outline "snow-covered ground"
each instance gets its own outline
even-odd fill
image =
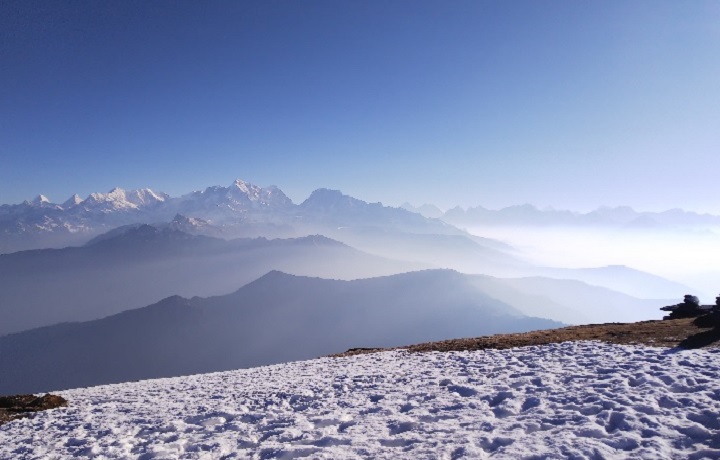
[[[398,351],[336,359],[327,358],[244,370],[79,389],[59,393],[70,400],[70,407],[37,414],[34,418],[10,422],[0,428],[0,459],[61,459],[74,457],[159,459],[272,458],[530,458],[534,459],[557,458],[593,459],[606,458],[720,458],[720,350],[682,351],[587,342],[577,342],[499,351],[410,354]]]

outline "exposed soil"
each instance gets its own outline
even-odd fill
[[[397,349],[404,349],[412,352],[477,350],[490,349],[505,349],[524,346],[539,345],[569,341],[596,340],[618,344],[639,344],[660,347],[700,348],[720,346],[720,330],[713,328],[708,315],[695,318],[688,318],[669,320],[646,321],[634,323],[613,323],[573,326],[557,329],[534,331],[525,333],[503,334],[473,338],[466,338],[424,343],[408,346],[389,348],[356,348],[331,356],[339,357]]]
[[[49,394],[40,397],[30,394],[24,394],[22,395],[4,396],[0,397],[0,425],[6,422],[20,418],[27,417],[35,412],[61,407],[67,406],[67,401],[60,396]]]

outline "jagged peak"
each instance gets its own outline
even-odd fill
[[[125,200],[126,198],[126,191],[123,189],[119,187],[114,187],[114,188],[110,190],[107,194],[104,194],[104,198],[107,200],[111,200],[116,201]]]
[[[256,189],[260,187],[258,187],[245,181],[241,179],[236,179],[231,186],[231,188],[236,188],[242,191],[242,192],[246,193],[250,192],[251,189]]]
[[[64,208],[68,208],[79,204],[82,203],[83,199],[77,194],[73,194],[70,198],[63,203],[62,207]]]
[[[22,203],[26,206],[37,208],[41,208],[57,206],[50,201],[46,196],[41,194],[37,196],[31,201],[26,200]]]
[[[132,190],[126,190],[119,187],[115,187],[106,193],[91,193],[86,200],[89,205],[105,203],[113,208],[122,209],[135,209],[144,206],[152,205],[158,203],[163,202],[169,199],[169,195],[161,192],[156,192],[148,188]]]
[[[113,201],[117,200],[121,198],[124,199],[125,197],[125,190],[118,187],[114,187],[106,193],[96,192],[90,193],[87,200],[94,201]]]

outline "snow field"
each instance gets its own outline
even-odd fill
[[[0,427],[0,459],[129,458],[148,459],[280,459],[311,458],[334,459],[374,458],[453,459],[465,458],[588,459],[615,458],[720,459],[720,350],[677,351],[649,347],[612,345],[596,342],[571,342],[509,350],[414,354],[397,351],[335,359],[327,358],[236,371],[95,387],[59,392],[70,401],[70,407],[37,414],[34,418],[14,421]]]

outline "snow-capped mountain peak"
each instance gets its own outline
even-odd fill
[[[42,209],[51,208],[55,208],[58,206],[51,202],[46,196],[41,194],[37,196],[31,201],[25,201],[23,205],[33,208],[44,208]]]
[[[227,190],[227,195],[228,199],[244,202],[248,201],[255,202],[259,201],[259,199],[261,188],[252,184],[247,183],[238,178]]]
[[[67,209],[77,205],[83,202],[82,198],[77,194],[73,194],[70,198],[63,203],[62,206],[63,209]]]
[[[123,189],[116,187],[111,190],[107,193],[91,193],[85,201],[86,207],[99,208],[103,208],[109,210],[132,209],[138,206],[127,200],[126,193]]]
[[[179,230],[188,233],[194,234],[200,231],[209,230],[211,225],[208,221],[198,218],[190,217],[180,214],[176,214],[172,221],[168,225],[167,227],[174,230]]]
[[[127,191],[119,187],[115,187],[107,193],[91,193],[85,201],[86,207],[91,208],[100,208],[107,211],[120,210],[128,210],[137,209],[154,205],[164,202],[170,198],[167,194],[160,192],[159,193],[147,188]]]
[[[139,206],[153,205],[162,202],[164,202],[170,198],[167,194],[160,192],[156,192],[148,188],[133,190],[129,192],[126,192],[126,199],[131,202]]]
[[[271,186],[266,188],[260,187],[246,182],[240,179],[236,179],[233,183],[227,190],[227,198],[232,202],[239,204],[249,204],[254,207],[262,207],[275,206],[284,207],[292,204],[292,202],[280,189],[275,186]]]
[[[103,193],[90,193],[84,201],[75,194],[61,205],[49,203],[46,197],[37,198],[34,203],[27,201],[20,205],[8,205],[0,210],[0,235],[23,235],[23,241],[16,237],[0,238],[0,252],[50,246],[31,235],[53,235],[52,245],[68,244],[113,228],[130,224],[167,222],[177,215],[194,217],[176,220],[173,225],[191,232],[215,236],[293,236],[310,231],[317,232],[316,225],[337,227],[358,225],[369,226],[373,225],[409,228],[428,225],[421,217],[405,211],[355,199],[336,190],[318,189],[301,205],[297,205],[277,186],[260,187],[238,178],[226,186],[213,186],[174,198],[162,192],[156,192],[148,188],[128,190],[117,187]]]
[[[241,179],[236,179],[233,183],[231,187],[232,190],[233,186],[235,188],[246,194],[248,194],[252,193],[251,190],[259,189],[259,187],[253,185],[246,182]]]
[[[41,194],[37,196],[37,197],[33,199],[32,203],[38,205],[49,204],[51,203],[49,199],[44,195]]]

